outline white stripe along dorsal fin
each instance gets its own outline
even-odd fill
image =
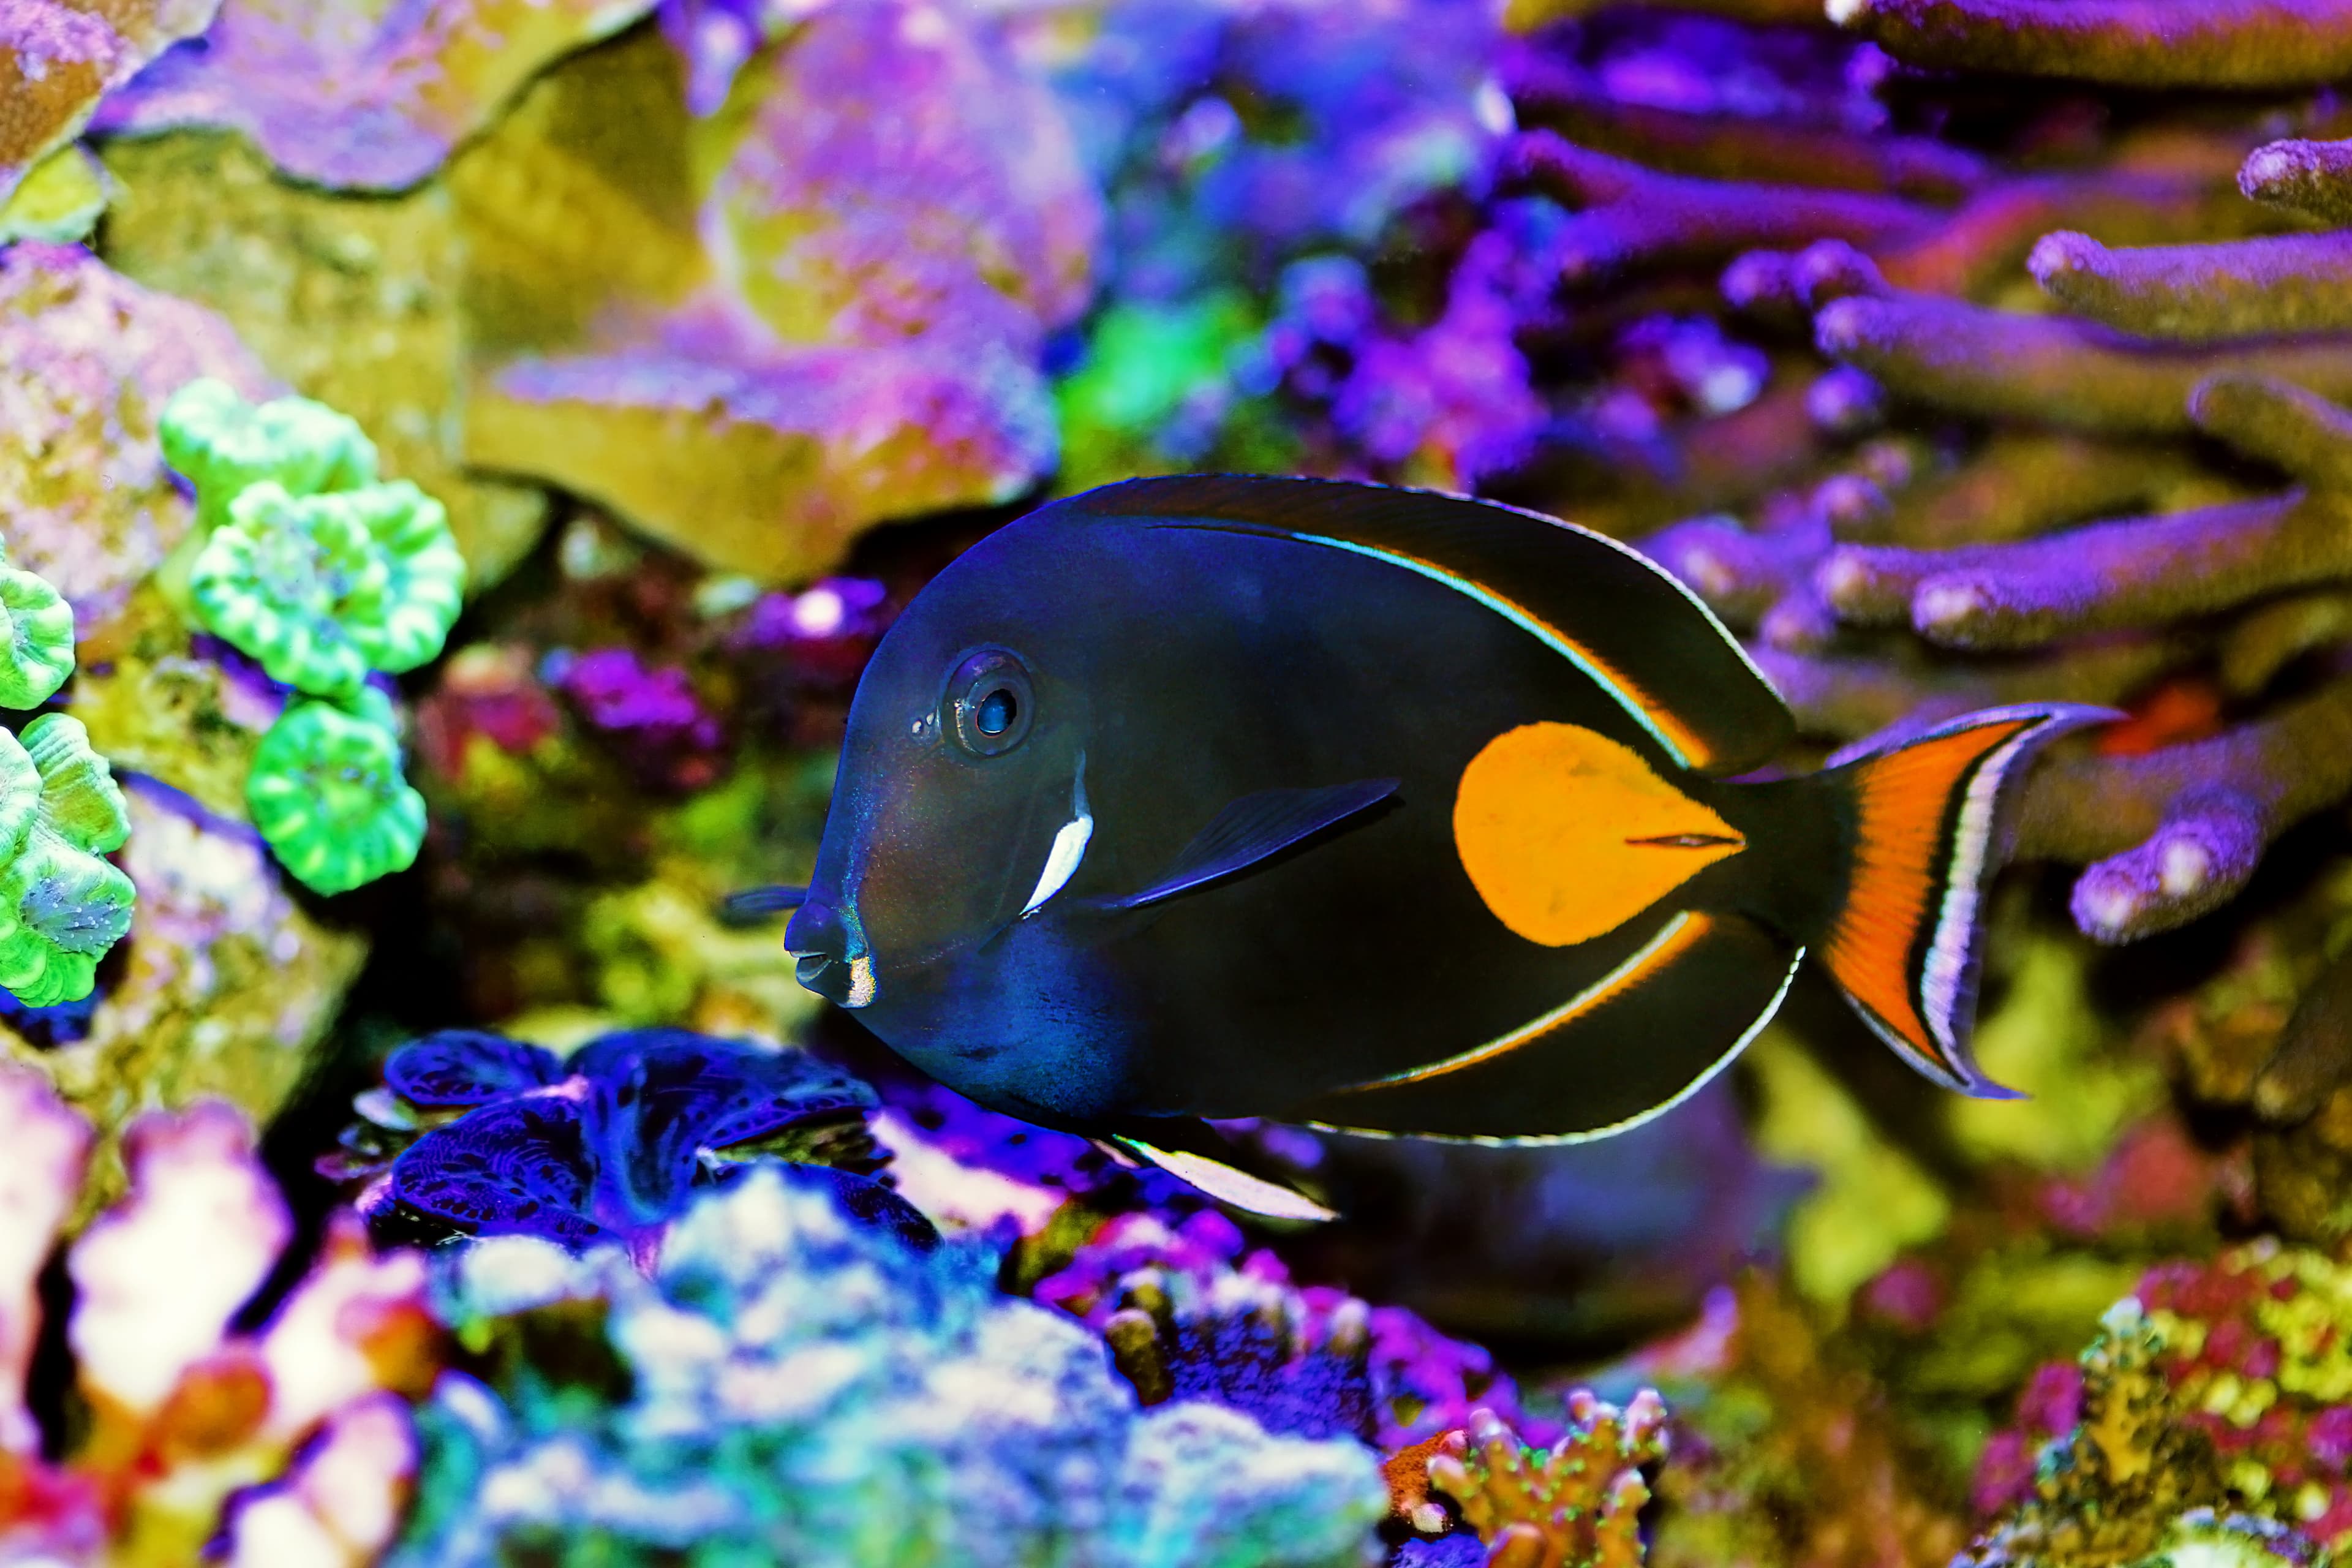
[[[1164,518],[1171,521],[1277,533],[1381,560],[1437,581],[1508,618],[1572,661],[1614,699],[1676,763],[1720,777],[1748,771],[1771,758],[1792,736],[1794,720],[1734,638],[1694,595],[1645,557],[1612,539],[1538,513],[1440,492],[1330,480],[1203,474],[1130,480],[1058,502],[1057,506],[1105,518]]]

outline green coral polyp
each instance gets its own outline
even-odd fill
[[[394,481],[322,499],[347,507],[362,523],[387,571],[387,584],[378,616],[352,624],[349,634],[373,668],[393,674],[415,668],[438,655],[461,607],[467,570],[441,504],[407,481]]]
[[[46,1006],[86,997],[94,986],[96,963],[129,930],[135,906],[135,889],[125,875],[100,857],[123,846],[131,831],[127,808],[107,763],[91,749],[84,725],[66,714],[36,717],[17,737],[0,730],[0,847],[7,858],[0,866],[0,984],[27,1006]]]
[[[196,486],[204,540],[188,570],[188,602],[195,621],[258,661],[271,678],[327,702],[296,702],[263,740],[247,779],[247,803],[257,826],[289,872],[317,891],[341,892],[411,864],[422,841],[424,803],[403,779],[390,703],[365,685],[370,669],[398,674],[437,657],[461,608],[467,570],[441,504],[407,481],[377,482],[377,452],[353,420],[300,397],[248,405],[225,383],[202,379],[182,387],[166,406],[159,429],[166,458]]]
[[[61,713],[35,718],[19,735],[20,747],[38,778],[37,824],[74,848],[95,854],[109,854],[127,842],[130,827],[126,804],[107,761],[93,750],[82,722]]]
[[[399,741],[387,726],[326,702],[304,701],[291,705],[259,743],[247,782],[247,803],[253,822],[286,869],[311,889],[327,895],[345,891],[411,865],[423,840],[425,804],[402,775]]]
[[[214,532],[194,562],[189,588],[199,618],[205,627],[260,661],[271,678],[313,694],[349,691],[364,680],[370,663],[352,628],[381,620],[392,575],[362,517],[338,496],[292,496],[274,479],[249,486],[231,505],[229,520]]]
[[[0,643],[0,706],[19,710],[37,706],[58,691],[75,668],[75,626],[72,608],[50,584],[29,572],[0,566],[0,624],[5,624],[5,643]]]
[[[227,521],[234,500],[250,486],[270,479],[296,497],[343,490],[373,484],[377,477],[377,451],[355,420],[312,400],[291,396],[252,406],[223,382],[206,377],[185,384],[166,404],[159,424],[160,441],[168,462],[197,488],[199,526],[209,530]]]
[[[106,861],[37,832],[24,851],[0,873],[0,984],[28,1006],[47,1006],[89,995],[99,959],[130,930],[136,893],[127,876]]]

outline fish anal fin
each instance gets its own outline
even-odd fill
[[[1141,479],[1103,488],[1055,504],[1107,519],[1165,518],[1171,522],[1276,533],[1378,556],[1477,596],[1541,636],[1596,679],[1681,763],[1718,778],[1748,771],[1770,759],[1794,734],[1789,710],[1729,634],[1696,596],[1654,563],[1608,537],[1545,515],[1462,496],[1347,481],[1237,475],[1195,475]]]
[[[1128,910],[1154,904],[1245,872],[1322,832],[1361,816],[1392,796],[1401,784],[1396,778],[1381,778],[1318,788],[1270,790],[1242,796],[1230,803],[1181,850],[1172,863],[1150,886],[1131,893],[1090,900],[1095,908]]]
[[[1802,951],[1743,916],[1685,910],[1669,915],[1628,943],[1613,967],[1559,1006],[1488,1042],[1411,1070],[1330,1093],[1284,1111],[1283,1117],[1336,1130],[1507,1143],[1577,1142],[1612,1135],[1662,1114],[1696,1092],[1730,1062],[1778,1009]]]
[[[1708,866],[1742,849],[1742,836],[1714,811],[1661,777],[1632,748],[1581,726],[1548,721],[1517,727],[1493,738],[1464,769],[1453,814],[1456,852],[1478,895],[1505,927],[1527,941],[1555,948],[1585,942],[1618,928]]]
[[[1336,1212],[1286,1185],[1250,1173],[1207,1153],[1167,1146],[1133,1134],[1113,1134],[1109,1142],[1133,1157],[1159,1167],[1227,1205],[1270,1218],[1319,1222],[1338,1218]]]
[[[2012,1098],[2014,1093],[1985,1079],[1968,1054],[1979,958],[1981,894],[1995,864],[2002,804],[2039,746],[2060,733],[2113,717],[2107,710],[2063,705],[2030,705],[1983,711],[1955,721],[1894,750],[1860,759],[1823,777],[1850,796],[1854,846],[1842,900],[1821,936],[1819,952],[1832,977],[1865,1022],[1916,1070],[1951,1089],[1980,1098]]]

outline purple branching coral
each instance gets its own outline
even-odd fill
[[[1249,1250],[1231,1220],[1204,1210],[1172,1227],[1150,1214],[1123,1215],[1107,1223],[1060,1268],[1034,1285],[1034,1298],[1076,1315],[1104,1334],[1117,1363],[1146,1403],[1202,1398],[1244,1410],[1270,1430],[1362,1436],[1390,1452],[1464,1426],[1475,1408],[1491,1405],[1528,1432],[1549,1438],[1552,1426],[1518,1410],[1514,1385],[1481,1348],[1446,1338],[1408,1310],[1368,1305],[1335,1287],[1293,1285],[1286,1267],[1268,1250]]]
[[[1653,540],[1655,553],[1721,609],[1759,630],[1765,665],[1811,728],[1845,742],[1916,726],[1974,702],[2032,696],[2114,702],[2199,661],[2212,667],[2226,699],[2252,703],[2290,666],[2341,638],[2352,453],[2352,359],[2336,336],[2352,285],[2329,271],[2350,255],[2326,235],[2118,249],[2078,232],[2054,232],[2032,248],[2030,269],[2053,300],[2095,318],[2021,315],[1897,287],[1853,244],[1826,240],[1788,257],[1744,257],[1725,277],[1734,303],[1781,300],[1811,311],[1818,348],[1894,400],[2008,426],[1958,470],[1916,445],[1884,439],[1758,531],[1700,521]],[[2086,864],[2072,904],[2078,925],[2099,941],[2125,942],[2195,919],[2232,897],[2280,831],[2352,792],[2346,689],[2325,681],[2227,733],[2136,753],[2055,758],[2029,791],[2015,855]],[[2284,475],[2294,488],[2264,495],[2152,452],[2150,440],[2191,433]],[[1873,628],[1899,626],[1916,637],[1864,651]]]
[[[2352,9],[2336,0],[2266,0],[2251,5],[2233,0],[2171,0],[2156,7],[2130,0],[1829,0],[1830,18],[1853,27],[1907,65],[2064,77],[2138,88],[2218,87],[2238,89],[2322,84],[2352,73]]]

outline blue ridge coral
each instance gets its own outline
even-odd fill
[[[613,1240],[648,1246],[701,1188],[740,1175],[745,1163],[771,1157],[873,1169],[861,1113],[876,1100],[863,1082],[802,1052],[656,1027],[604,1034],[562,1059],[543,1047],[478,1031],[447,1030],[401,1045],[385,1061],[385,1092],[360,1099],[365,1121],[344,1139],[348,1154],[329,1167],[338,1175],[387,1174],[362,1201],[362,1210],[415,1234],[420,1224],[471,1236],[533,1235],[574,1249]],[[910,1235],[929,1230],[921,1215],[878,1187],[849,1200],[891,1213]]]

